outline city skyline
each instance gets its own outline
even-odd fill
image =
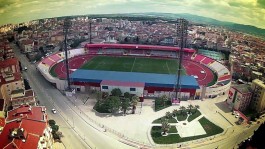
[[[50,0],[46,1],[34,0],[8,0],[10,1],[0,0],[0,23],[1,25],[9,23],[18,23],[38,19],[72,15],[99,14],[131,13],[153,12],[170,13],[188,13],[211,18],[223,21],[227,21],[241,24],[252,25],[261,28],[265,28],[265,23],[264,25],[265,18],[263,14],[265,14],[265,0],[237,0],[233,1],[227,0],[220,1],[208,0],[203,0],[199,1],[193,0],[166,0],[162,2],[158,0],[113,0],[109,1],[105,0],[92,0],[88,1],[84,0],[80,0],[76,1],[72,0]]]

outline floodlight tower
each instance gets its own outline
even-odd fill
[[[69,17],[66,17],[64,21],[63,29],[64,33],[64,43],[65,59],[66,72],[67,76],[67,86],[66,90],[70,90],[71,89],[70,84],[69,69],[68,57],[67,44],[67,37],[69,30],[69,29],[71,25],[71,21]]]
[[[91,27],[92,29],[92,20],[90,18],[89,23],[89,43],[92,44],[92,34],[91,29],[92,31]]]
[[[180,77],[182,69],[181,70],[182,65],[183,49],[186,45],[187,33],[188,25],[188,21],[182,18],[178,19],[177,20],[177,39],[179,44],[178,45],[180,46],[180,50],[178,52],[179,59],[178,60],[178,68],[176,76],[177,80],[176,85],[175,91],[176,90],[175,98],[178,100],[179,99],[181,94],[180,95],[181,91],[181,81]]]

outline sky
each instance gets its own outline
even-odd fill
[[[155,12],[170,13],[188,13],[211,18],[223,21],[235,22],[235,23],[251,25],[265,29],[265,0],[0,0],[0,25],[11,23],[18,23],[37,19],[72,15],[95,14],[129,13]]]

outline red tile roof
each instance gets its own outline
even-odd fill
[[[26,119],[23,119],[21,122],[20,128],[22,128],[27,131],[28,134],[33,134],[41,136],[43,134],[44,130],[48,124],[45,122],[34,121]],[[32,127],[33,126],[35,127]]]
[[[0,127],[4,127],[5,123],[5,119],[4,118],[0,118]]]
[[[8,138],[10,131],[12,128],[18,128],[20,124],[21,123],[19,123],[15,121],[16,122],[13,122],[6,124],[1,134],[0,135],[0,141],[1,139],[0,144],[0,148],[2,149],[6,146],[11,142],[12,142],[12,140]]]
[[[27,138],[25,143],[24,144],[21,140],[20,143],[20,144],[19,148],[22,149],[30,149],[37,148],[39,140],[39,137],[35,135],[31,134],[28,134]]]
[[[17,58],[10,58],[12,59],[8,59],[0,63],[0,68],[5,68],[10,66],[11,65],[17,65],[18,67],[19,64]]]
[[[22,106],[20,107],[15,109],[8,112],[8,117],[6,118],[7,122],[1,134],[0,135],[0,148],[7,149],[16,149],[14,148],[21,149],[26,149],[37,148],[40,137],[41,136],[43,135],[44,131],[48,126],[48,124],[46,118],[46,114],[42,112],[45,107],[38,107]],[[26,137],[25,142],[22,141],[22,139],[11,138],[9,137],[10,133],[10,130],[19,129],[21,130],[23,128],[24,131],[23,134]],[[17,119],[23,112],[23,115],[19,121]],[[18,113],[18,116],[15,114]],[[45,120],[43,121],[44,116]]]
[[[20,122],[15,121],[5,125],[4,129],[0,135],[0,140],[1,138],[0,144],[0,148],[7,149],[11,148],[13,149],[13,147],[20,149],[26,149],[37,148],[40,136],[42,136],[45,129],[47,125],[47,123],[34,121],[25,119],[24,119]],[[24,134],[26,137],[25,142],[24,142],[20,139],[9,139],[10,130],[14,129],[17,128],[23,128],[24,130]]]
[[[35,107],[27,106],[22,106],[20,107],[19,107],[8,112],[6,120],[7,122],[15,120],[20,118],[24,118],[37,121],[46,121],[46,114],[43,112],[42,112],[45,107],[37,106]],[[30,108],[30,107],[31,107],[31,111]]]

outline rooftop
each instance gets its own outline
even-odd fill
[[[254,83],[259,86],[265,89],[265,83],[262,81],[258,79],[256,79],[251,82]]]
[[[2,132],[0,135],[0,148],[13,148],[26,149],[37,148],[39,140],[47,126],[46,114],[41,111],[45,111],[45,107],[38,107],[22,106],[8,112],[8,115],[6,119],[6,123]],[[38,119],[43,119],[45,116],[45,118],[44,122]],[[19,116],[16,115],[18,114]],[[22,114],[24,115],[19,115]]]
[[[88,70],[78,69],[70,75],[71,80],[78,82],[88,82],[101,83],[101,81],[105,80],[110,81],[114,81],[140,83],[146,83],[144,84],[148,86],[165,87],[174,87],[175,83],[177,79],[175,75],[163,74],[148,73],[128,72],[109,71],[93,70]],[[181,76],[180,79],[182,88],[187,88],[198,89],[199,87],[198,83],[194,77],[192,76]]]
[[[7,80],[4,78],[2,77],[4,76],[0,76],[0,86],[3,84],[5,84],[17,81],[22,80],[21,73],[19,72],[13,74],[14,79]]]
[[[4,127],[5,123],[5,118],[1,118],[0,116],[0,127]]]
[[[10,59],[6,59],[6,60],[1,62],[0,64],[0,68],[4,68],[14,65],[18,65],[18,61],[17,58],[12,58]]]
[[[246,84],[242,84],[238,85],[232,87],[238,91],[243,94],[248,93],[250,93],[252,90],[250,85]]]
[[[35,107],[27,106],[21,106],[19,107],[14,109],[8,112],[6,120],[7,123],[11,121],[13,121],[19,119],[24,119],[22,118],[38,121],[46,121],[46,115],[45,111],[46,111],[45,107],[39,106],[33,106]]]
[[[34,96],[34,93],[32,89],[28,89],[30,90],[25,90],[25,95],[21,97],[16,97],[11,99],[13,100],[21,98]]]

